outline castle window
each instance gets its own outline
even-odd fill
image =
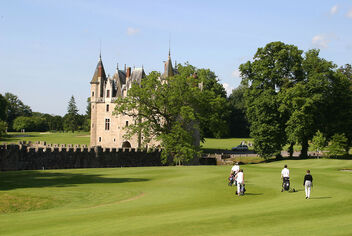
[[[107,90],[107,94],[106,97],[110,97],[110,90]]]
[[[114,137],[113,142],[116,142],[116,139]]]
[[[94,128],[94,123],[92,123],[92,128]]]
[[[128,121],[126,121],[126,127],[128,127]]]
[[[105,130],[110,130],[110,119],[105,119]]]
[[[92,91],[92,97],[94,97],[94,91]]]
[[[106,112],[109,112],[109,104],[107,104],[106,107]]]
[[[99,138],[99,142],[101,142],[102,138],[100,136]]]

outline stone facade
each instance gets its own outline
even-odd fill
[[[106,75],[102,60],[100,55],[95,72],[91,81],[91,121],[90,144],[91,147],[98,146],[109,148],[119,148],[124,147],[141,148],[142,137],[137,135],[128,140],[124,139],[125,132],[124,127],[136,122],[133,118],[123,115],[113,115],[115,107],[115,102],[118,97],[125,97],[128,91],[131,87],[132,83],[140,83],[142,79],[146,76],[143,68],[134,68],[132,71],[131,67],[125,68],[121,70],[117,67],[115,72],[112,77]],[[169,57],[164,66],[165,69],[161,79],[168,77],[173,76],[176,72],[172,66],[170,52],[169,53]],[[159,145],[158,141],[152,140],[148,145],[154,147]]]

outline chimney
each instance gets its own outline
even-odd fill
[[[131,75],[131,67],[127,67],[126,78],[129,78]]]

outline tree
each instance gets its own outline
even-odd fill
[[[89,96],[87,99],[86,115],[89,119],[91,116],[91,99]]]
[[[213,92],[217,96],[226,99],[226,91],[223,86],[219,81],[215,73],[209,69],[199,69],[187,63],[185,65],[177,64],[177,70],[180,76],[187,77],[191,77],[196,78],[199,84],[203,91],[209,91]],[[218,123],[216,123],[215,127],[210,126],[215,122],[209,122],[205,121],[205,123],[200,125],[200,131],[204,137],[213,137],[217,138],[226,137],[228,134],[228,126],[227,122],[229,115],[229,108],[227,103],[224,103],[222,107],[217,107],[217,115],[222,116]],[[199,86],[196,83],[195,86]]]
[[[344,134],[334,134],[331,139],[330,142],[330,143],[327,148],[329,152],[329,156],[332,157],[336,157],[340,155],[346,155],[347,153],[346,151],[347,139]]]
[[[242,77],[242,85],[246,88],[244,96],[246,107],[246,113],[250,126],[251,135],[254,139],[254,148],[260,155],[266,158],[275,154],[279,156],[283,146],[285,145],[287,141],[285,129],[285,125],[291,113],[285,109],[278,110],[282,103],[282,94],[286,89],[291,87],[299,81],[303,80],[302,59],[302,51],[293,45],[287,45],[281,42],[273,42],[268,44],[263,48],[258,49],[252,61],[240,65],[240,70]]]
[[[323,134],[323,133],[318,130],[314,136],[312,140],[312,143],[315,151],[316,150],[318,152],[323,151],[323,150],[326,145],[326,139]]]
[[[5,97],[0,94],[0,120],[5,121],[7,120],[8,104],[8,103]]]
[[[199,87],[200,79],[193,75],[194,67],[189,65],[181,69],[181,73],[161,81],[159,72],[151,72],[147,77],[142,80],[141,84],[133,84],[126,97],[117,99],[116,103],[115,114],[123,114],[134,118],[136,122],[126,127],[127,137],[134,135],[140,135],[143,139],[143,145],[149,143],[152,138],[161,142],[163,160],[170,158],[176,163],[186,163],[190,161],[195,157],[199,155],[199,148],[197,140],[197,133],[202,130],[203,126],[207,125],[212,128],[221,123],[221,114],[217,111],[226,104],[226,99],[218,95],[213,91],[209,90],[201,90]],[[201,138],[205,136],[200,132]]]
[[[20,116],[15,119],[13,123],[13,129],[17,131],[21,131],[23,129],[26,131],[47,131],[48,129],[48,127],[45,119],[37,116],[29,117]]]
[[[9,126],[9,129],[12,129],[12,125],[15,118],[20,116],[24,116],[28,117],[32,115],[32,111],[30,107],[26,105],[24,105],[22,101],[15,95],[10,93],[5,93],[5,99],[7,100],[8,104],[7,118],[7,122]]]
[[[228,98],[229,110],[230,112],[228,120],[229,128],[229,133],[230,137],[239,137],[237,138],[249,137],[249,124],[246,115],[246,110],[244,96],[245,91],[245,87],[241,85],[238,88],[234,89]]]
[[[82,129],[85,131],[90,131],[91,125],[91,104],[90,99],[92,98],[88,97],[87,100],[86,114],[84,118],[83,124],[82,125]]]
[[[78,111],[75,100],[73,94],[68,104],[67,114],[64,117],[64,128],[65,130],[74,132],[74,131],[78,130],[78,122],[79,120]]]
[[[7,123],[4,121],[0,120],[0,137],[5,135],[6,133],[7,127]]]

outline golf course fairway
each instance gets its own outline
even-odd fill
[[[235,196],[235,188],[226,185],[231,166],[200,166],[85,169],[4,172],[0,172],[0,235],[65,235],[134,235],[252,235],[352,235],[352,171],[341,171],[341,169],[352,169],[352,160],[310,159],[308,160],[294,160],[248,165],[243,165],[247,191],[245,196]],[[281,192],[280,172],[285,163],[290,170],[291,184],[298,192]],[[303,185],[303,178],[308,168],[314,178],[311,199],[306,200]]]

